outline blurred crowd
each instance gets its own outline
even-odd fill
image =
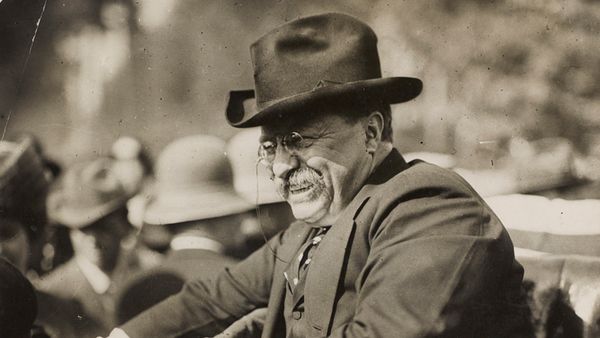
[[[273,26],[261,12],[271,4],[266,2],[259,6],[184,3],[174,10],[174,2],[130,1],[88,1],[81,5],[51,3],[36,48],[42,52],[32,57],[30,80],[23,85],[27,99],[15,105],[17,76],[2,82],[0,106],[19,107],[11,128],[31,127],[41,138],[25,133],[0,142],[0,337],[99,337],[165,298],[178,292],[188,280],[213,274],[251,254],[294,220],[291,211],[273,187],[268,171],[257,162],[259,130],[246,130],[226,140],[207,135],[182,136],[166,145],[161,141],[191,132],[232,133],[211,114],[200,115],[204,123],[181,123],[198,119],[197,106],[210,113],[222,104],[220,92],[250,75],[239,63],[247,53],[246,35],[232,32]],[[403,154],[407,160],[421,159],[458,172],[481,194],[508,229],[524,271],[539,337],[600,336],[600,185],[600,123],[598,119],[598,56],[590,52],[597,43],[600,7],[590,1],[573,2],[569,11],[531,2],[513,0],[481,3],[441,1],[435,5],[418,2],[389,9],[389,2],[332,1],[328,6],[316,1],[275,7],[280,22],[315,8],[341,6],[387,30],[380,42],[391,69],[423,68],[422,77],[437,85],[425,89],[426,98],[402,113],[409,118],[396,119],[395,137],[403,150],[438,150],[444,153],[416,152]],[[24,21],[16,25],[10,53],[0,58],[0,75],[5,77],[21,63],[31,37],[22,38]],[[113,141],[109,154],[77,160],[65,156],[58,161],[49,154],[90,152],[94,145]],[[145,130],[149,145],[134,137],[109,138],[136,129]],[[411,59],[397,60],[393,58],[405,44],[416,51]],[[165,132],[164,118],[173,118],[173,134]],[[3,11],[2,17],[18,16],[19,12]],[[515,22],[530,21],[532,26],[525,29]],[[155,11],[156,23],[143,15]],[[94,8],[93,16],[81,8]],[[152,157],[149,148],[161,151]]]
[[[0,337],[91,337],[107,334],[111,328],[123,323],[150,306],[179,291],[187,280],[216,273],[248,255],[293,221],[291,211],[275,191],[265,170],[257,164],[258,130],[254,129],[242,132],[226,142],[214,136],[196,135],[180,138],[167,145],[153,162],[140,142],[133,137],[121,137],[114,142],[110,156],[100,156],[64,167],[46,156],[40,143],[30,134],[13,141],[1,141],[0,186],[0,256]]]
[[[23,135],[17,139],[0,141],[0,314],[0,337],[91,337],[107,334],[110,329],[127,321],[151,306],[180,291],[186,281],[203,276],[210,276],[246,257],[294,220],[291,210],[275,190],[267,171],[256,158],[260,132],[257,128],[242,131],[227,142],[214,136],[194,135],[179,138],[164,147],[154,161],[141,142],[133,137],[121,137],[114,142],[109,156],[99,156],[64,167],[46,155],[40,142],[33,135]],[[530,182],[516,170],[496,169],[469,170],[456,167],[456,161],[447,155],[432,153],[406,153],[407,160],[420,158],[457,171],[473,184],[508,228],[531,285],[542,280],[542,296],[531,295],[533,301],[543,305],[539,317],[554,311],[556,298],[547,296],[549,291],[596,283],[599,251],[596,242],[600,229],[592,219],[600,208],[599,199],[562,200],[543,197],[544,191],[583,179],[557,163],[575,161],[564,144],[554,144],[535,156],[530,155],[529,168],[544,167],[543,156],[550,157],[552,162]],[[579,257],[595,257],[582,265],[569,284],[546,285],[549,274],[555,273],[569,279],[569,272],[564,272],[566,261],[575,259],[575,266],[580,266]],[[596,296],[584,292],[570,296],[585,299]],[[541,195],[523,194],[533,189]],[[564,330],[562,318],[556,325]],[[597,317],[591,312],[589,322]],[[579,275],[591,277],[582,280]]]

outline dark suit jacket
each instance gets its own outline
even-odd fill
[[[71,260],[59,267],[36,284],[38,300],[38,321],[52,337],[68,338],[89,337],[106,334],[114,324],[111,320],[113,315],[109,312],[111,294],[100,295],[96,293],[83,274],[74,259]]]
[[[395,149],[375,171],[322,241],[314,254],[305,285],[305,312],[310,337],[513,337],[523,324],[525,308],[521,298],[522,267],[515,260],[511,241],[501,223],[478,195],[462,178],[451,172],[420,161],[407,163]],[[133,338],[150,337],[168,337],[192,328],[204,328],[209,334],[258,307],[269,306],[262,337],[285,337],[283,303],[285,292],[285,280],[283,274],[309,233],[309,225],[298,222],[273,239],[264,247],[214,280],[197,280],[188,284],[181,292],[124,325],[123,329]]]
[[[164,260],[160,265],[161,268],[173,270],[183,277],[187,281],[208,276],[215,276],[222,271],[225,267],[233,265],[238,261],[230,257],[209,250],[197,249],[184,249],[169,252]]]
[[[34,283],[38,300],[38,316],[37,321],[47,332],[51,337],[68,338],[94,337],[108,334],[116,324],[114,320],[114,305],[118,289],[130,274],[137,272],[142,268],[137,252],[121,252],[117,267],[111,276],[111,287],[103,294],[96,293],[84,275],[74,258],[68,261]]]
[[[117,296],[116,311],[117,323],[121,324],[166,298],[180,291],[185,282],[200,278],[213,278],[226,267],[234,265],[237,261],[227,256],[212,251],[196,248],[170,251],[162,263],[155,267],[132,275],[123,285]]]

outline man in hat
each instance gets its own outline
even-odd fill
[[[113,316],[115,296],[119,284],[130,273],[142,268],[142,262],[134,249],[135,240],[131,226],[127,220],[126,203],[129,197],[112,168],[113,160],[105,158],[95,160],[76,164],[68,170],[49,195],[47,203],[50,221],[68,228],[74,251],[74,257],[47,275],[42,277],[36,284],[39,300],[39,321],[53,337],[77,337],[92,336],[105,333],[114,325]]]
[[[181,293],[168,299],[114,331],[113,337],[169,337],[191,327],[213,334],[216,327],[224,326],[258,308],[267,306],[262,337],[516,337],[523,326],[525,308],[520,297],[523,269],[515,260],[511,241],[501,223],[468,183],[452,172],[421,161],[406,162],[392,144],[390,104],[405,102],[417,96],[422,89],[421,80],[404,77],[381,78],[375,33],[364,23],[343,14],[324,14],[296,20],[269,32],[251,46],[256,91],[232,92],[226,118],[235,127],[262,126],[260,157],[271,171],[278,190],[290,205],[298,221],[272,239],[262,248],[215,279],[200,279],[188,284]],[[242,101],[255,96],[257,110],[247,111]]]
[[[149,237],[156,233],[167,232],[170,239],[166,259],[163,265],[174,267],[188,279],[195,276],[206,274],[209,270],[220,269],[233,262],[228,256],[235,256],[237,248],[243,244],[244,239],[240,230],[242,223],[249,222],[254,223],[253,206],[237,194],[234,188],[231,165],[227,157],[225,142],[215,136],[201,135],[193,135],[178,139],[168,145],[161,153],[156,164],[156,181],[143,215],[144,228],[141,232]],[[199,259],[203,264],[194,264],[195,259]],[[216,260],[208,264],[209,256]]]

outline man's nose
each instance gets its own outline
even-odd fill
[[[277,178],[283,179],[287,177],[289,171],[298,167],[298,160],[296,156],[291,154],[286,150],[282,147],[278,147],[276,151],[276,155],[274,160],[272,169],[275,176]]]

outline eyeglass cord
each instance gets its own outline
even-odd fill
[[[258,176],[259,178],[258,172],[261,159],[262,158],[258,158],[255,165],[256,190],[255,206],[258,222],[261,232],[263,238],[267,246],[276,259],[286,264],[291,263],[283,259],[278,256],[276,252],[270,244],[264,229],[261,219],[261,214],[259,200],[259,181]]]

